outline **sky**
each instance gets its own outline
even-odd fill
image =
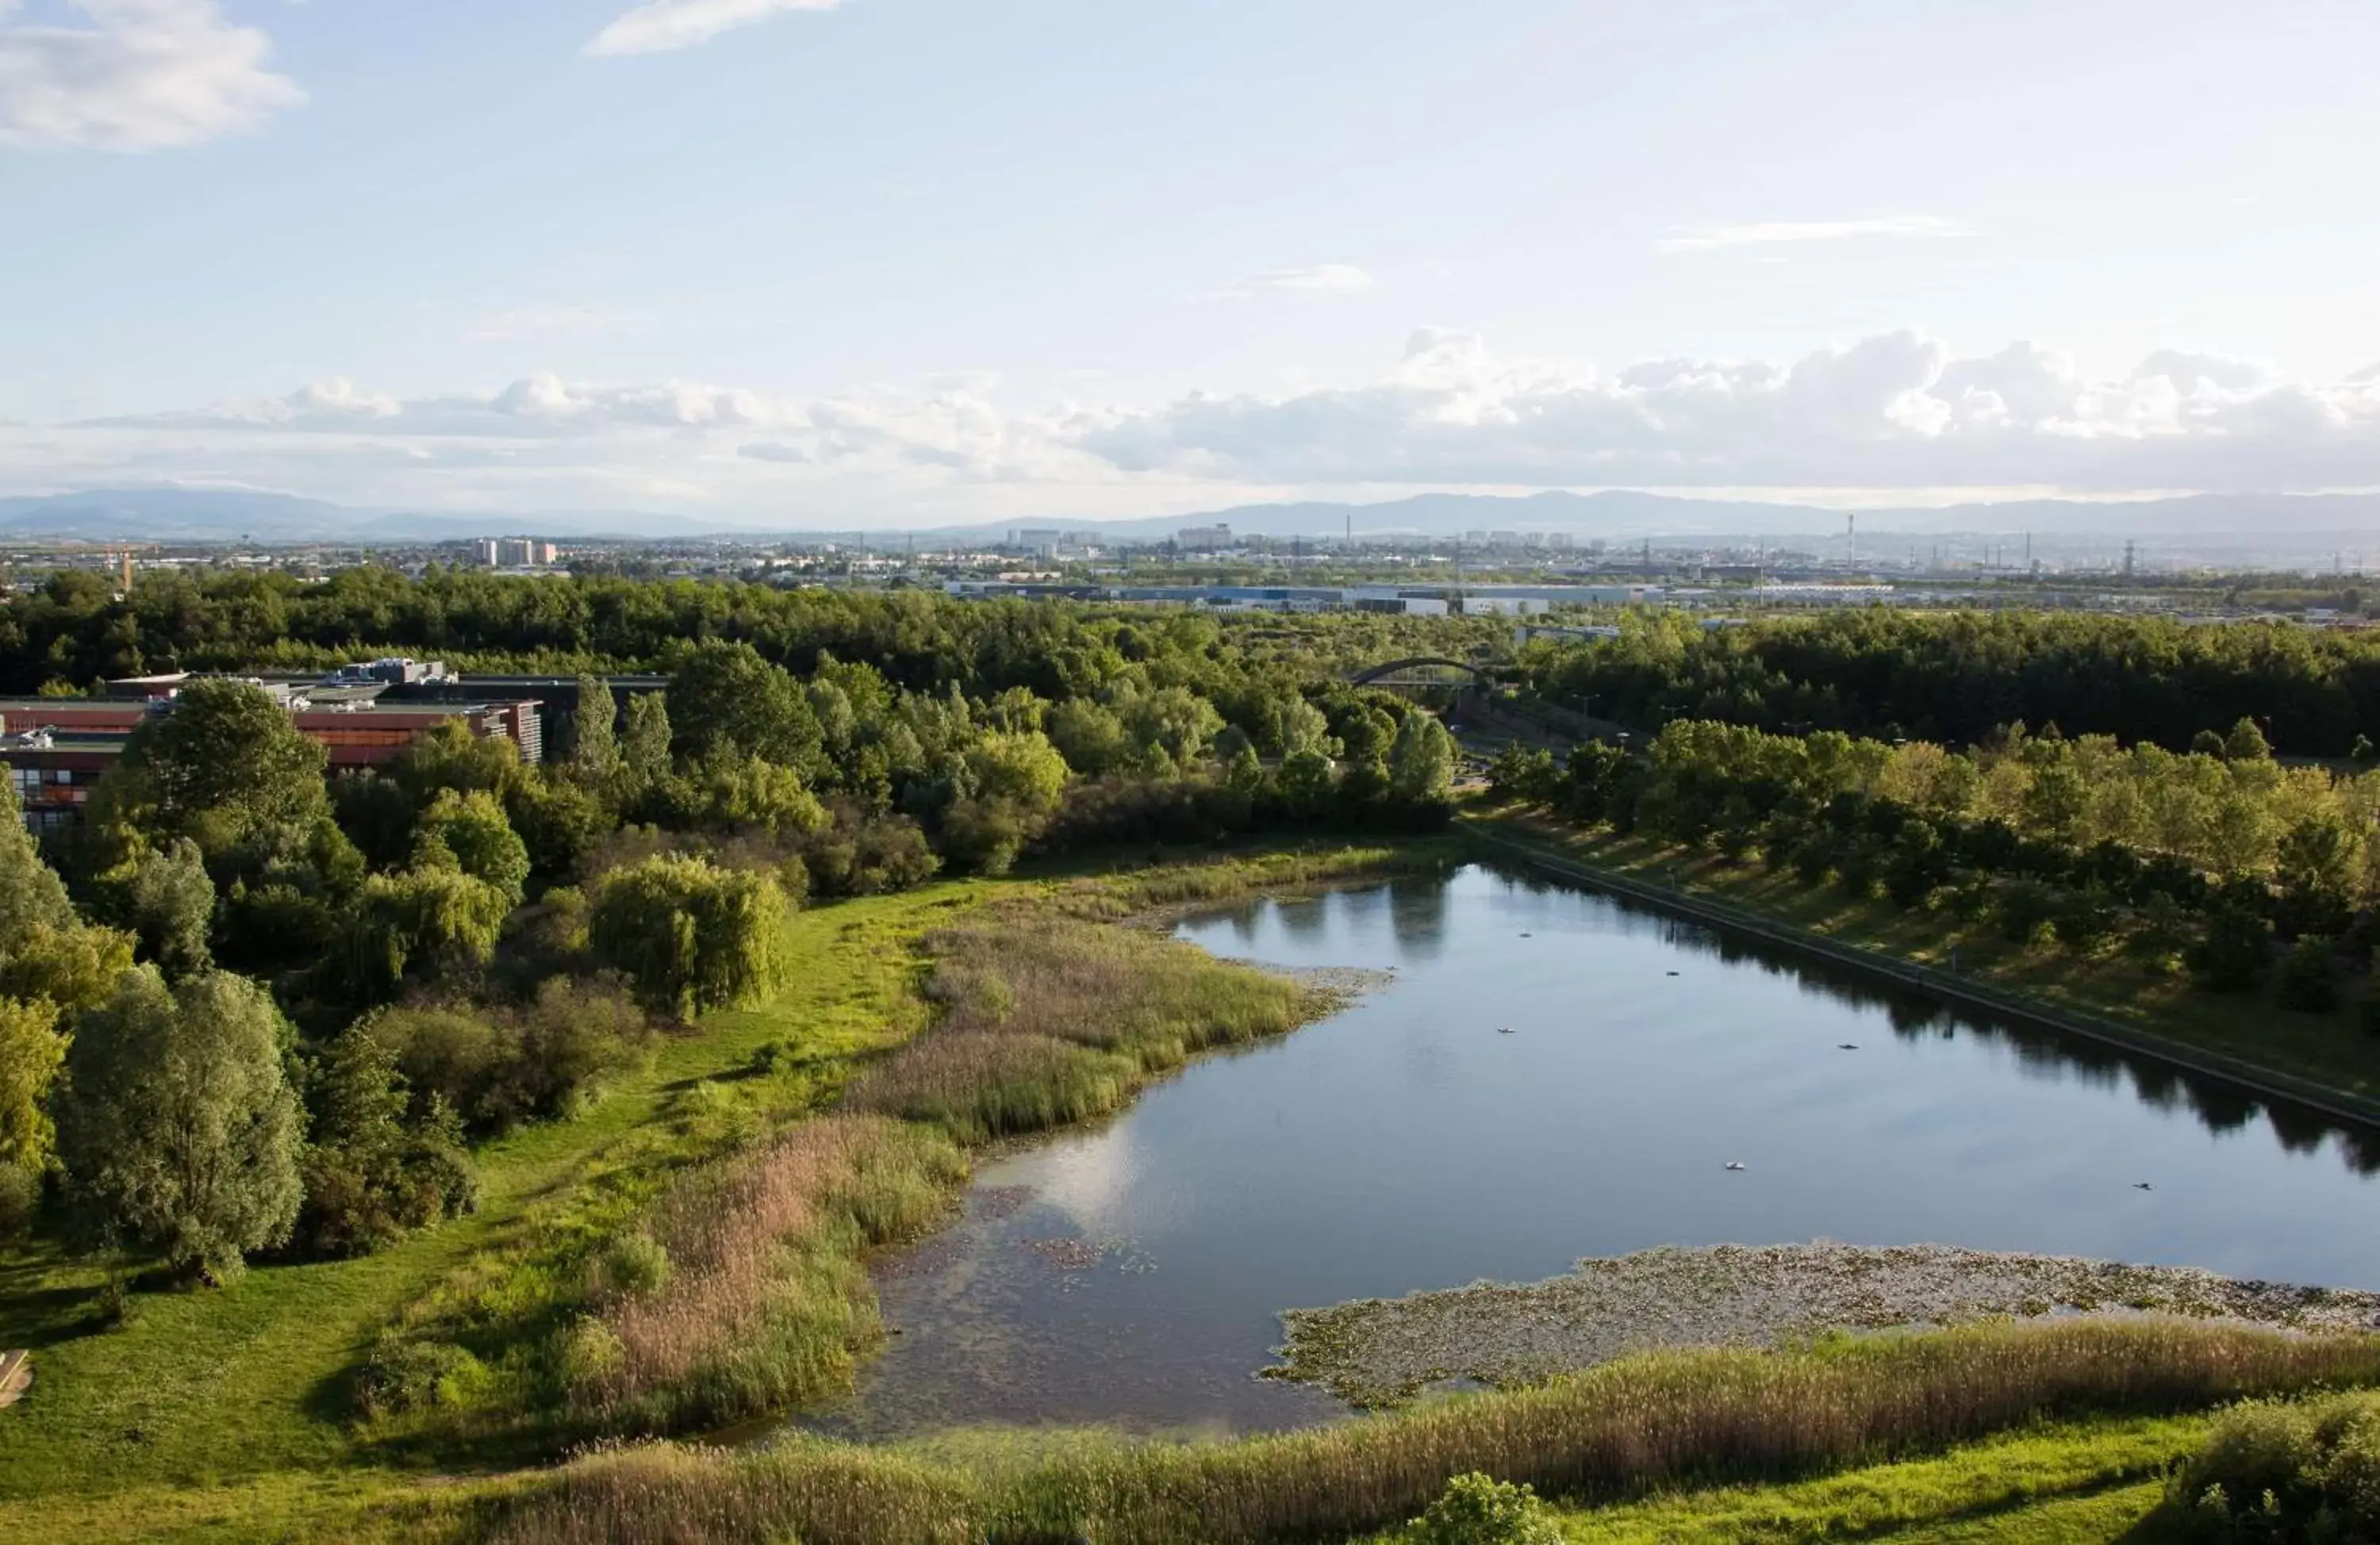
[[[156,485],[255,488],[382,508],[654,512],[788,525],[903,525],[1189,512],[1266,499],[1632,487],[1875,504],[2017,494],[2380,488],[2379,6],[2363,0],[1217,0],[1175,6],[1006,0],[0,0],[0,495]]]

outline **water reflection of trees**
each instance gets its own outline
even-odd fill
[[[1625,932],[1653,931],[1674,948],[1790,981],[1802,990],[1859,1010],[1879,1010],[1897,1036],[1912,1041],[1967,1034],[2010,1053],[2022,1076],[2056,1081],[2075,1080],[2116,1092],[2128,1084],[2140,1101],[2160,1111],[2185,1109],[2210,1132],[2225,1134],[2245,1129],[2262,1114],[2277,1141],[2289,1153],[2313,1153],[2330,1139],[2342,1162],[2357,1175],[2380,1175],[2380,1131],[2350,1127],[2308,1107],[2265,1097],[2233,1084],[2091,1039],[1984,1014],[1932,993],[1822,958],[1800,956],[1753,935],[1678,918],[1624,897],[1609,896]]]

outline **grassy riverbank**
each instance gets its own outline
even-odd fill
[[[1967,977],[2036,1004],[2046,1012],[2088,1015],[2361,1098],[2380,1103],[2380,1039],[2362,1029],[2351,1001],[2324,1014],[2278,1008],[2270,984],[2259,993],[2231,995],[2204,992],[2182,972],[2121,951],[2078,952],[2011,942],[1996,927],[1943,913],[1897,907],[1883,898],[1855,899],[1832,887],[1808,887],[1793,873],[1644,837],[1580,829],[1513,809],[1480,804],[1466,823],[1482,833],[1524,844],[1556,859],[1681,890],[1692,897],[1739,910],[1752,918]]]
[[[0,1346],[34,1349],[35,1393],[0,1417],[0,1506],[23,1539],[272,1538],[323,1515],[325,1535],[358,1538],[357,1512],[443,1471],[472,1472],[543,1458],[574,1431],[673,1424],[688,1413],[754,1403],[716,1396],[746,1381],[655,1334],[638,1343],[661,1362],[682,1355],[709,1394],[687,1403],[618,1398],[601,1342],[580,1336],[577,1393],[565,1378],[581,1314],[630,1307],[601,1298],[608,1250],[678,1186],[741,1198],[732,1166],[765,1163],[778,1133],[798,1133],[836,1108],[851,1078],[932,1022],[921,941],[997,907],[1040,907],[1073,929],[1158,907],[1443,863],[1445,848],[1248,851],[1213,863],[1128,874],[946,884],[804,911],[791,926],[800,969],[788,991],[764,1007],[708,1015],[577,1120],[537,1127],[478,1151],[483,1194],[479,1213],[362,1260],[260,1267],[217,1292],[133,1292],[122,1323],[104,1321],[108,1270],[42,1246],[0,1258]],[[689,1269],[668,1273],[682,1291],[725,1276],[824,1290],[762,1295],[803,1309],[796,1378],[758,1382],[761,1401],[833,1384],[870,1344],[875,1309],[857,1260],[869,1242],[914,1229],[956,1191],[964,1166],[917,1149],[893,1169],[857,1165],[883,1185],[852,1186],[843,1157],[808,1172],[830,1183],[797,1199],[795,1222],[763,1265],[676,1237]],[[1128,951],[1160,943],[1134,934]]]
[[[1998,1326],[1778,1352],[1682,1352],[1624,1360],[1525,1390],[1451,1399],[1362,1422],[1228,1442],[1127,1444],[1086,1438],[1009,1462],[949,1463],[928,1451],[803,1444],[747,1455],[662,1446],[595,1457],[540,1481],[504,1505],[489,1537],[502,1545],[710,1545],[792,1535],[808,1545],[971,1545],[979,1539],[1089,1539],[1147,1545],[1246,1545],[1356,1537],[1415,1515],[1454,1474],[1479,1469],[1577,1504],[1628,1501],[1665,1486],[1799,1479],[1898,1457],[1931,1454],[2038,1423],[2095,1416],[2109,1421],[2197,1411],[2242,1394],[2380,1381],[2380,1337],[2300,1338],[2228,1327],[2165,1322]]]

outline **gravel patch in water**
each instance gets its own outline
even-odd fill
[[[1877,1249],[1825,1243],[1767,1247],[1669,1248],[1580,1262],[1571,1274],[1531,1285],[1489,1284],[1283,1313],[1289,1339],[1265,1378],[1314,1384],[1361,1407],[1394,1405],[1449,1380],[1512,1386],[1648,1350],[1688,1347],[1768,1347],[1828,1333],[1934,1327],[1987,1319],[2085,1315],[2176,1315],[2308,1332],[2380,1331],[2380,1294],[2236,1280],[2196,1269],[2155,1267],[1929,1245]]]

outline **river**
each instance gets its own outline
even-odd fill
[[[804,1416],[805,1427],[874,1439],[982,1423],[1102,1423],[1137,1431],[1223,1432],[1287,1427],[1345,1414],[1330,1396],[1252,1376],[1271,1360],[1283,1309],[1565,1272],[1575,1260],[1672,1243],[1935,1243],[2203,1267],[2231,1275],[2380,1289],[2380,1140],[2088,1042],[2017,1029],[1864,977],[1533,875],[1477,864],[1439,876],[1233,906],[1181,924],[1179,935],[1221,955],[1287,968],[1362,967],[1394,974],[1342,1013],[1274,1044],[1196,1063],[1109,1122],[1042,1141],[981,1165],[960,1224],[880,1265],[880,1293],[895,1337],[851,1397]]]

